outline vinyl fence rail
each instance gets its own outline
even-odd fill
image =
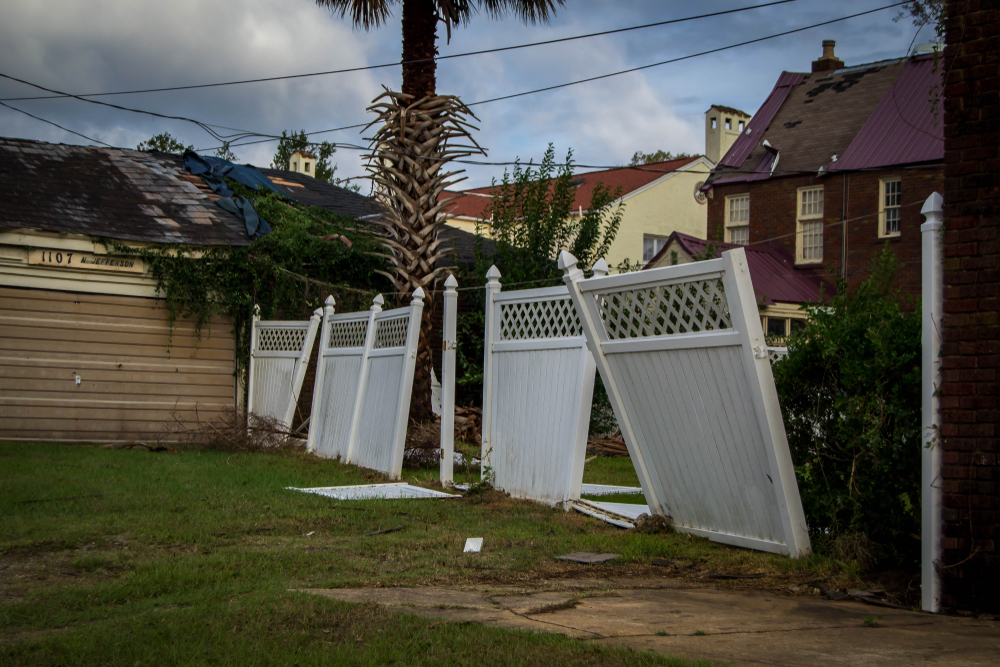
[[[412,388],[424,293],[417,289],[410,306],[382,312],[383,296],[377,295],[370,310],[366,312],[335,314],[333,297],[328,297],[324,311],[312,412],[312,423],[307,442],[308,449],[317,454],[377,470],[395,478],[400,477]]]
[[[671,517],[677,529],[723,543],[794,556],[810,554],[810,545],[768,355],[743,248],[724,253],[720,259],[585,280],[575,258],[563,251],[559,259],[570,294],[577,307],[587,343],[596,360],[648,504],[654,513]]]
[[[579,316],[566,286],[501,292],[500,273],[494,265],[487,274],[483,417],[483,475],[492,477],[493,486],[514,496],[553,504],[579,499],[596,369],[593,358],[588,349]],[[606,263],[594,269],[606,274]]]
[[[291,425],[300,390],[305,376],[322,311],[317,309],[309,321],[263,321],[259,319],[259,306],[255,306],[252,327],[251,349],[248,378],[248,413],[279,420],[286,426]]]

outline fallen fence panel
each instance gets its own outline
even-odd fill
[[[720,259],[585,280],[574,257],[564,251],[559,258],[590,349],[596,360],[651,511],[672,518],[677,529],[733,545],[798,556],[810,553],[809,539],[744,251],[739,249],[724,253]]]
[[[487,288],[483,420],[483,475],[492,477],[493,486],[514,496],[554,504],[580,498],[592,396],[596,371],[593,358],[587,348],[580,321],[566,287],[559,287],[502,292],[497,267],[490,267]]]
[[[252,322],[251,352],[248,376],[248,413],[278,420],[287,427],[291,425],[300,390],[305,376],[322,311],[317,309],[309,321],[260,321],[259,316],[259,307],[256,305]]]

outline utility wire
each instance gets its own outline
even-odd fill
[[[61,96],[73,98],[88,103],[165,119],[185,121],[196,125],[218,141],[232,141],[253,136],[271,137],[271,140],[279,140],[278,136],[237,129],[219,125],[213,125],[187,117],[167,115],[154,112],[131,108],[96,100],[87,99],[83,97],[58,91],[21,79],[0,72],[0,77],[50,92],[56,93]],[[236,134],[224,135],[214,131],[215,127],[236,132]]]
[[[343,69],[301,74],[259,78],[226,82],[147,89],[85,94],[75,96],[63,94],[44,96],[5,98],[0,101],[15,101],[49,99],[62,99],[68,97],[93,97],[187,90],[304,78],[378,69],[413,64],[508,51],[614,34],[731,14],[793,2],[798,0],[776,0],[769,3],[656,22],[647,24],[543,41],[428,58]]]
[[[54,126],[62,130],[83,138],[91,142],[114,148],[111,145],[99,140],[94,139],[80,133],[57,124],[57,123],[41,118],[21,109],[12,106],[0,101],[0,106],[4,107],[28,116],[34,119]]]
[[[907,4],[906,2],[897,2],[882,7],[827,21],[767,36],[676,58],[651,64],[602,75],[533,90],[470,103],[465,106],[470,107],[543,92],[616,76],[723,51],[788,35],[824,26]],[[371,123],[360,123],[306,134],[310,136],[366,127]],[[231,144],[231,149],[238,146],[253,145],[272,141],[276,139],[264,139]],[[201,150],[214,150],[209,148]]]

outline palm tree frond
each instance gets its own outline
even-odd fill
[[[565,0],[478,0],[479,8],[490,17],[496,19],[502,18],[509,13],[515,15],[524,22],[532,24],[548,22],[556,12],[556,7],[565,5]]]
[[[350,14],[351,20],[355,27],[361,27],[366,31],[379,27],[385,23],[390,14],[390,6],[396,4],[396,0],[316,0],[317,5],[324,7],[343,18]]]

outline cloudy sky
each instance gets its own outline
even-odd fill
[[[400,60],[399,7],[385,27],[366,33],[308,0],[156,0],[34,0],[0,3],[0,73],[73,94],[178,86],[368,66]],[[561,154],[572,147],[578,164],[609,165],[626,163],[636,150],[700,153],[704,150],[704,111],[714,103],[756,112],[782,70],[808,71],[825,38],[837,40],[836,55],[850,65],[904,56],[910,44],[932,40],[931,28],[916,29],[908,18],[894,23],[896,8],[747,46],[580,85],[475,107],[480,129],[476,139],[489,151],[489,161],[538,158],[550,141]],[[473,102],[654,63],[798,28],[891,4],[892,0],[797,0],[785,5],[564,43],[441,61],[438,68],[438,91]],[[401,76],[398,66],[343,74],[207,89],[100,97],[101,101],[271,135],[290,129],[312,132],[370,121],[366,106],[385,87],[399,90]],[[440,36],[440,52],[445,55],[590,33],[759,4],[769,0],[701,0],[697,2],[654,0],[568,0],[549,25],[527,26],[512,18],[496,22],[481,15],[453,33],[450,45]],[[0,79],[0,101],[114,146],[131,147],[164,130],[199,149],[214,149],[219,143],[196,125],[102,107],[73,99],[8,101],[12,98],[46,94],[23,84]],[[0,135],[84,145],[87,140],[0,106]],[[240,160],[269,167],[276,142],[233,147]],[[360,152],[343,148],[334,156],[341,177],[363,175]],[[468,186],[487,185],[504,167],[470,166]],[[353,130],[315,135],[315,139],[363,145],[366,134]]]

